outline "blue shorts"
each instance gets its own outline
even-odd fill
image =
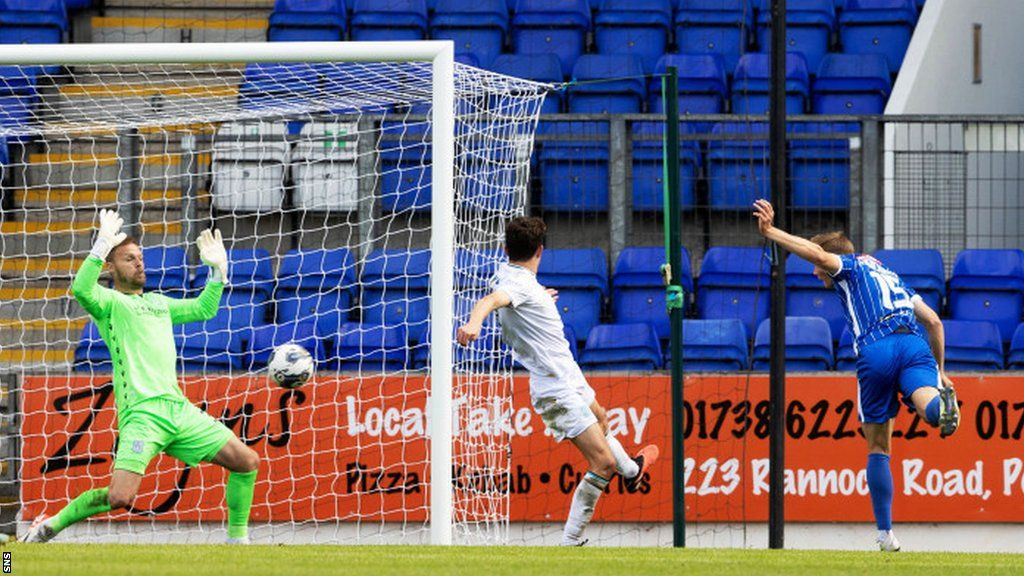
[[[861,348],[857,363],[858,393],[858,412],[861,423],[886,423],[899,413],[899,394],[907,405],[913,407],[909,398],[918,389],[924,387],[938,387],[940,381],[937,363],[926,341],[917,334],[892,334]]]

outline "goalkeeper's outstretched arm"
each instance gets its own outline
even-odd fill
[[[491,312],[500,308],[510,305],[512,302],[510,297],[504,291],[497,290],[482,298],[475,304],[467,323],[460,327],[457,332],[456,337],[459,344],[465,346],[478,338],[484,322]]]
[[[111,289],[100,286],[98,281],[104,263],[111,250],[126,238],[126,234],[120,231],[124,221],[115,211],[104,209],[99,214],[100,225],[96,240],[89,255],[79,268],[71,287],[72,294],[82,307],[94,318],[98,320],[105,318],[108,314],[113,297]]]
[[[196,298],[184,299],[167,298],[167,304],[172,323],[177,324],[209,320],[214,317],[217,313],[227,276],[227,257],[220,231],[203,230],[197,241],[201,260],[211,268],[206,285],[200,295]]]

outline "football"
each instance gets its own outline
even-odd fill
[[[268,370],[269,376],[273,382],[282,387],[291,389],[301,386],[311,378],[314,372],[314,362],[309,352],[304,348],[294,343],[287,343],[274,348],[268,363]]]

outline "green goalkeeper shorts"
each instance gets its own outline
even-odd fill
[[[226,426],[186,400],[153,398],[136,405],[119,423],[119,442],[115,458],[114,469],[144,474],[151,460],[163,452],[192,466],[204,461],[211,461],[234,435]]]

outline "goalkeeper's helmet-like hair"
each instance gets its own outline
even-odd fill
[[[115,256],[120,248],[131,245],[141,246],[136,238],[128,236],[111,250],[107,255],[106,262],[110,263],[114,261]]]
[[[841,231],[834,231],[818,234],[809,239],[811,242],[818,245],[827,252],[839,255],[851,254],[855,253],[855,249],[851,240]]]
[[[505,242],[505,247],[510,261],[517,262],[529,260],[535,255],[538,249],[546,243],[546,226],[543,220],[537,217],[516,217],[509,221],[506,227]]]

